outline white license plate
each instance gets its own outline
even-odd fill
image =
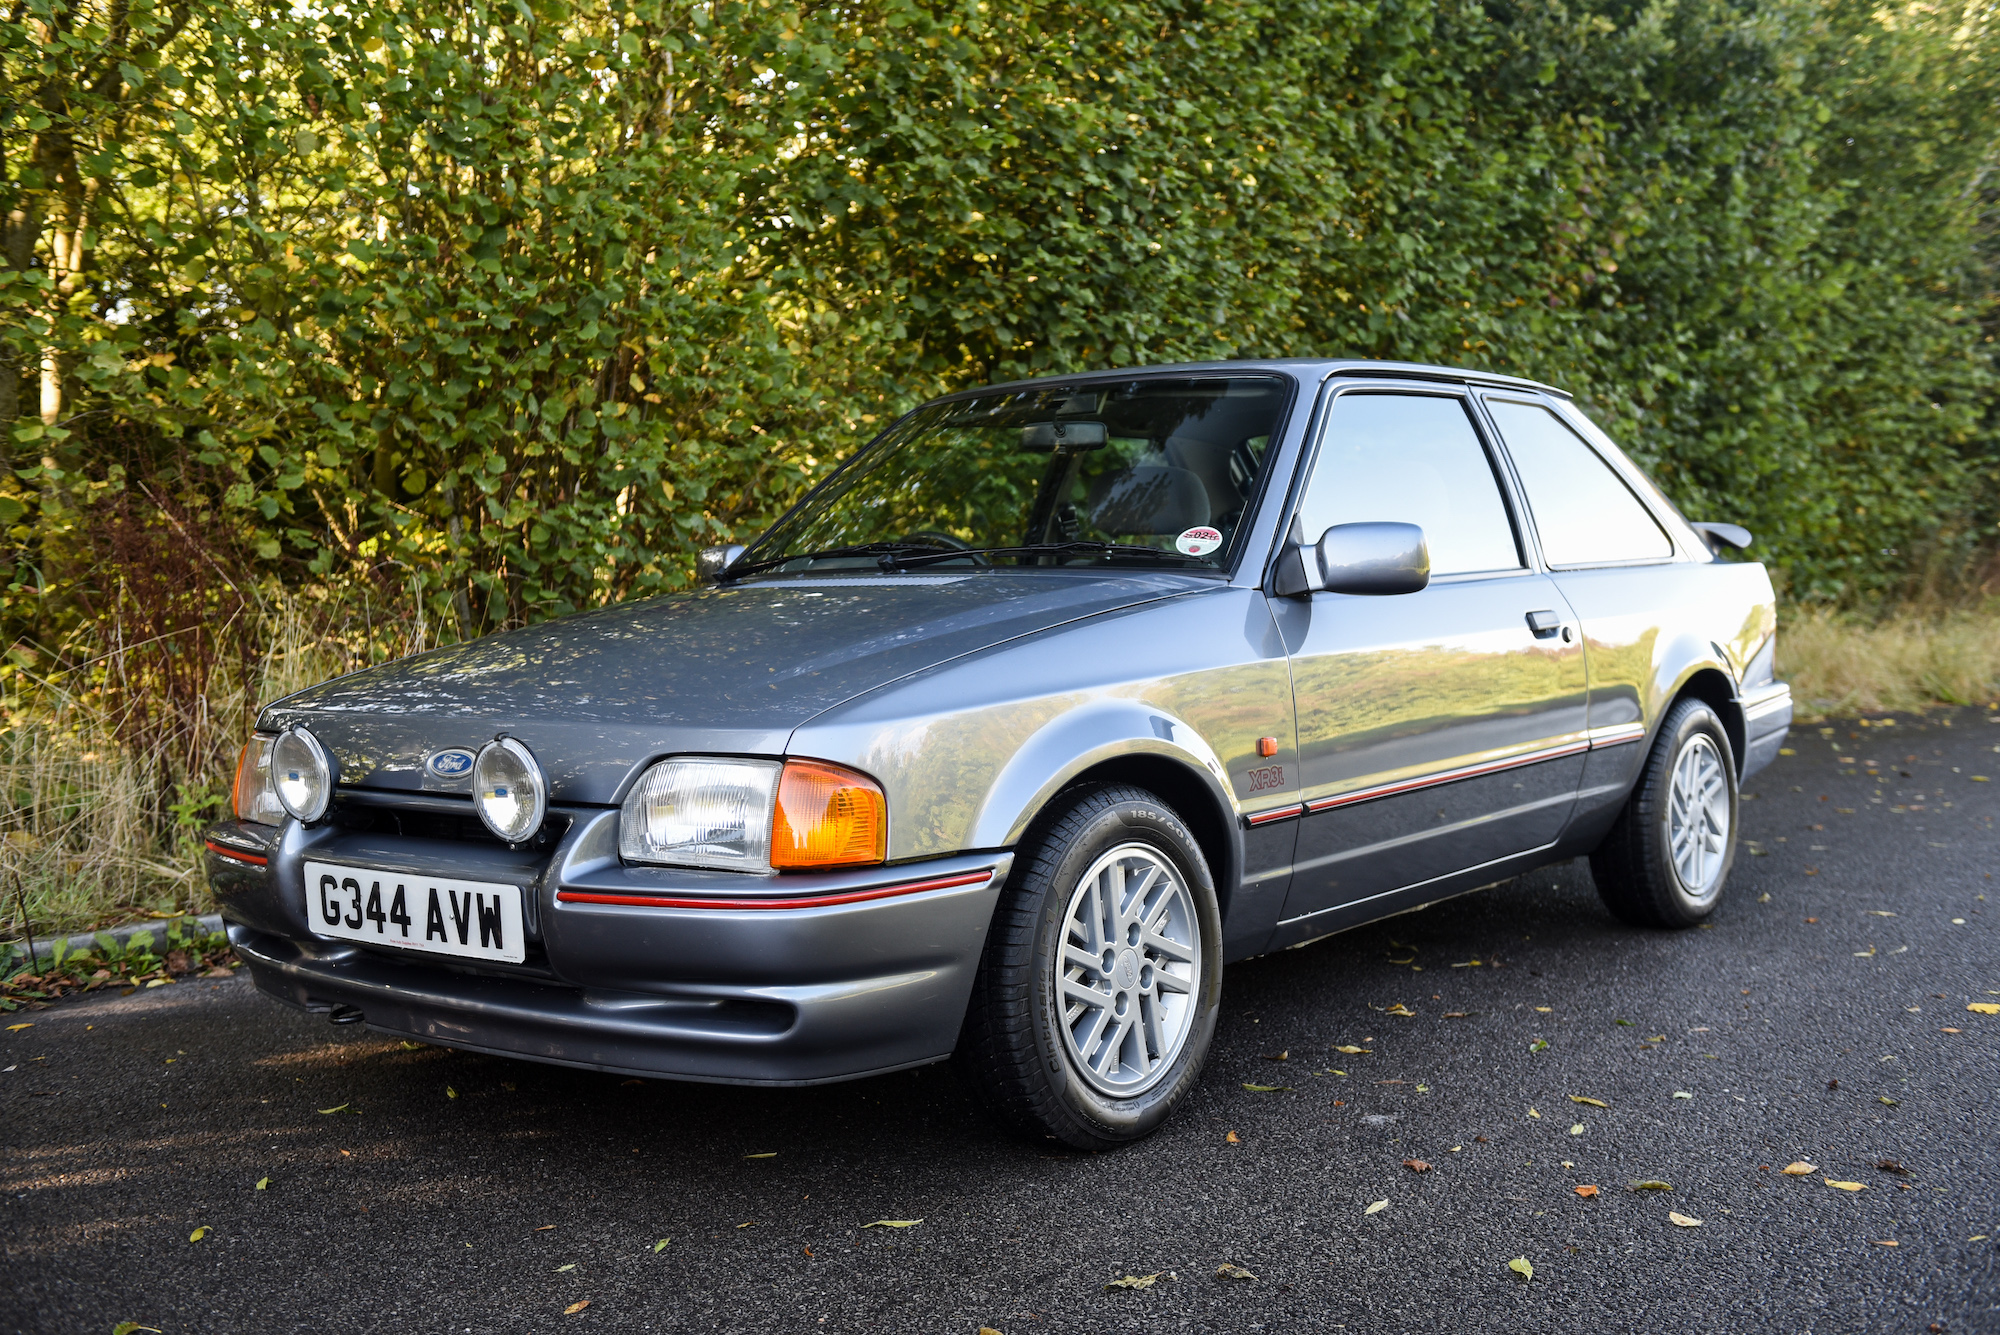
[[[520,886],[354,868],[310,861],[305,864],[308,916],[317,935],[459,957],[518,963],[525,960],[525,935]]]

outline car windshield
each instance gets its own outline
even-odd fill
[[[756,542],[737,568],[789,571],[908,565],[1135,566],[1218,569],[1225,564],[1268,460],[1270,443],[1289,397],[1289,382],[1278,376],[1186,376],[1008,391],[928,405],[905,418],[848,462]]]

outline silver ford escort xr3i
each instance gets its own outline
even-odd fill
[[[426,1042],[622,1074],[777,1085],[850,1079],[953,1057],[999,1119],[1028,1134],[1104,1149],[1150,1133],[1196,1081],[1216,1024],[1224,967],[1584,854],[1610,911],[1636,925],[1685,928],[1713,912],[1731,867],[1740,782],[1776,754],[1791,719],[1790,689],[1773,678],[1774,594],[1763,566],[1718,557],[1751,541],[1740,527],[1690,523],[1561,391],[1518,379],[1404,363],[1288,361],[1189,365],[1045,379],[968,391],[917,408],[858,451],[752,545],[702,553],[703,588],[576,615],[354,673],[268,706],[241,757],[231,818],[208,831],[209,871],[235,946],[261,990],[295,1005]]]

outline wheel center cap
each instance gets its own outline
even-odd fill
[[[1119,956],[1113,971],[1113,978],[1117,987],[1122,990],[1128,990],[1136,986],[1139,973],[1139,964],[1136,952],[1131,949],[1125,949]]]

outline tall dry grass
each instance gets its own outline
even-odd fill
[[[1942,704],[1977,705],[2000,700],[2000,603],[1974,608],[1907,608],[1874,619],[1819,609],[1788,609],[1781,615],[1777,651],[1779,676],[1791,682],[1801,719],[1884,711],[1918,711]]]
[[[208,911],[212,906],[201,871],[202,829],[226,810],[236,752],[261,706],[326,678],[431,646],[429,628],[418,614],[363,592],[313,588],[296,592],[274,586],[248,591],[225,631],[227,652],[210,654],[198,681],[169,692],[154,688],[159,643],[124,641],[116,621],[95,631],[98,643],[71,643],[53,670],[17,672],[0,707],[0,923],[9,937],[20,935],[23,918],[40,934],[86,930],[142,918]]]

